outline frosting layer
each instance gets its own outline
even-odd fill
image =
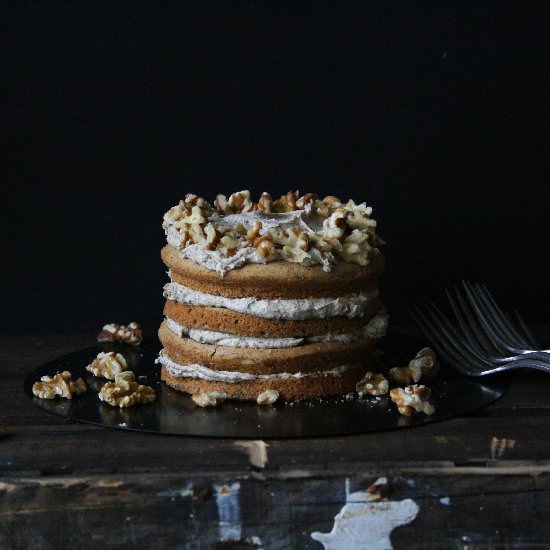
[[[324,318],[340,316],[345,316],[350,318],[361,317],[370,301],[378,295],[378,289],[371,292],[364,292],[344,297],[299,299],[282,299],[266,300],[253,297],[237,298],[230,298],[203,293],[189,288],[179,283],[171,282],[164,285],[164,297],[185,305],[224,308],[237,312],[270,319],[280,319],[303,320],[315,318]]]
[[[313,378],[331,376],[339,377],[352,366],[344,365],[327,370],[308,373],[296,372],[298,373],[279,373],[268,375],[263,375],[231,371],[213,370],[199,364],[182,365],[175,362],[161,351],[155,362],[164,366],[170,376],[177,377],[183,377],[230,383],[236,383],[246,381],[276,379],[294,379]]]
[[[328,333],[321,335],[302,337],[256,337],[237,335],[229,333],[192,328],[188,328],[167,317],[166,325],[172,332],[181,337],[186,336],[197,342],[201,343],[233,347],[264,349],[269,348],[284,348],[295,347],[305,344],[332,342],[348,343],[356,340],[361,337],[380,338],[386,333],[388,322],[388,317],[384,310],[380,310],[362,329],[353,332],[336,334]]]

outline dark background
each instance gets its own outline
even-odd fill
[[[162,214],[189,191],[213,199],[216,193],[250,189],[256,197],[264,189],[275,195],[294,189],[355,199],[373,206],[388,263],[382,290],[394,322],[407,321],[406,304],[429,297],[442,299],[442,288],[464,277],[486,282],[506,306],[519,308],[529,321],[549,321],[548,183],[549,3],[539,2],[203,2],[186,3],[152,2],[7,2],[0,3],[2,271],[1,332],[97,330],[104,322],[137,320],[151,330],[160,322],[166,276],[158,255],[163,242]]]

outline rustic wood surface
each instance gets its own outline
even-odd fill
[[[45,361],[92,344],[95,335],[0,336],[0,366],[2,377],[0,421],[10,433],[0,441],[0,548],[31,549],[84,548],[158,548],[199,549],[207,548],[322,549],[323,545],[310,537],[313,532],[329,533],[349,494],[365,489],[381,476],[388,477],[387,500],[401,503],[410,498],[419,507],[415,520],[392,531],[391,543],[395,549],[436,548],[496,548],[521,549],[550,548],[550,376],[536,373],[513,375],[508,393],[492,406],[465,417],[404,430],[367,435],[304,440],[238,441],[164,436],[113,430],[68,421],[37,408],[22,392],[23,377]],[[365,543],[349,544],[347,533],[334,540],[346,541],[346,549],[383,547]],[[550,327],[538,327],[539,336],[550,335]]]

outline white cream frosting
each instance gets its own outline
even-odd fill
[[[339,377],[351,367],[347,365],[339,366],[328,370],[309,373],[304,373],[300,372],[294,373],[277,373],[269,375],[261,375],[231,371],[214,370],[199,364],[194,364],[182,365],[175,362],[161,351],[155,362],[163,365],[170,376],[181,378],[191,378],[230,383],[236,383],[246,381],[276,379],[291,379],[296,380],[306,378],[314,378],[332,376]]]
[[[278,319],[303,320],[317,318],[326,318],[338,316],[345,316],[349,318],[362,317],[366,308],[378,294],[377,289],[369,293],[365,292],[342,297],[297,299],[277,299],[269,300],[252,297],[232,298],[203,293],[189,288],[181,284],[172,281],[164,286],[164,297],[186,305],[225,308],[237,312],[263,318]]]
[[[295,347],[305,344],[334,342],[343,343],[350,343],[361,337],[380,338],[386,333],[388,322],[388,317],[384,310],[380,310],[365,326],[353,332],[336,334],[328,333],[322,335],[303,337],[253,337],[200,329],[188,328],[167,317],[166,325],[172,332],[181,337],[186,336],[195,341],[200,343],[232,347],[263,349],[270,348],[284,348]]]

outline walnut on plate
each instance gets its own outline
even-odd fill
[[[105,324],[97,337],[97,342],[121,342],[134,345],[138,345],[142,342],[143,334],[142,330],[139,324],[135,322],[132,322],[127,326],[116,323]]]
[[[257,400],[257,404],[262,405],[269,405],[275,403],[279,398],[279,392],[276,390],[266,390],[258,395]]]
[[[389,385],[388,381],[383,374],[368,371],[360,381],[356,383],[356,390],[361,397],[364,394],[375,396],[387,395],[389,389]]]
[[[201,390],[200,392],[191,395],[192,400],[200,407],[214,407],[220,405],[227,398],[227,394],[224,392],[205,392]]]
[[[394,367],[388,371],[388,376],[396,383],[406,385],[419,382],[420,380],[424,380],[428,381],[433,379],[439,370],[439,363],[435,352],[430,347],[425,347],[418,351],[416,355],[409,363],[407,367]]]
[[[130,407],[139,404],[146,404],[154,401],[156,397],[153,387],[138,384],[135,380],[135,374],[131,371],[125,371],[116,375],[114,382],[106,382],[99,393],[99,399],[113,406],[124,408]]]
[[[113,381],[117,375],[126,370],[127,366],[126,360],[122,354],[113,352],[100,352],[96,357],[86,368],[87,371],[98,377],[102,377]]]
[[[431,415],[435,413],[435,407],[428,401],[431,395],[431,391],[426,385],[408,385],[404,388],[395,388],[390,391],[390,396],[392,400],[397,406],[400,413],[405,416],[412,416],[414,412],[423,413],[427,415]]]
[[[82,377],[72,381],[72,374],[68,371],[64,371],[53,376],[42,376],[40,380],[34,383],[32,389],[34,395],[43,399],[53,399],[57,396],[68,399],[72,399],[73,395],[79,395],[88,391]]]

